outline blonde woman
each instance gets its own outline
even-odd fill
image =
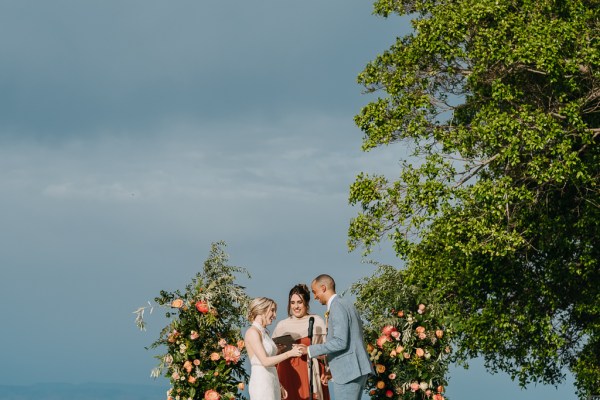
[[[288,351],[277,355],[277,347],[269,335],[266,327],[271,324],[276,317],[277,305],[271,298],[259,297],[252,300],[249,309],[248,319],[252,324],[248,329],[245,335],[245,343],[251,365],[249,388],[250,400],[279,400],[287,398],[287,393],[278,380],[276,365],[282,361],[292,357],[297,357],[301,356],[301,349],[294,347]]]

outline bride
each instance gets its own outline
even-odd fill
[[[279,400],[287,398],[287,393],[284,388],[280,386],[275,365],[288,358],[301,356],[301,350],[295,347],[285,353],[277,354],[277,347],[269,335],[266,328],[276,317],[276,304],[271,298],[259,297],[252,300],[249,309],[248,319],[252,324],[245,334],[245,342],[251,365],[249,388],[250,400]]]

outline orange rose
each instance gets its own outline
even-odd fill
[[[423,314],[425,312],[426,308],[427,307],[423,304],[419,304],[417,312],[420,314]]]
[[[220,357],[221,357],[219,353],[214,352],[210,354],[210,358],[212,361],[216,361],[220,359]]]
[[[404,351],[404,347],[401,345],[400,345],[396,347],[395,351],[399,354],[403,352]]]
[[[193,367],[191,362],[188,360],[186,360],[183,365],[183,368],[189,373],[190,373]]]
[[[197,311],[204,314],[208,312],[209,310],[207,303],[203,301],[197,301],[195,304]]]
[[[384,389],[385,387],[385,382],[383,381],[378,381],[376,385],[378,389]]]
[[[193,363],[195,366],[199,366],[200,365],[200,361],[199,359],[195,359],[193,362]]]
[[[433,400],[444,400],[444,397],[440,394],[434,394],[433,396]]]
[[[416,392],[420,387],[418,382],[413,382],[410,384],[410,388],[412,392]]]
[[[381,373],[385,372],[386,368],[385,366],[381,364],[377,364],[376,367],[376,369],[377,373]]]
[[[415,330],[417,334],[423,333],[425,332],[425,328],[422,326],[418,326]]]
[[[238,388],[238,390],[243,391],[245,388],[245,383],[243,382],[239,382],[237,386]]]
[[[171,302],[171,307],[177,308],[181,308],[182,307],[184,303],[182,299],[176,299]]]
[[[395,356],[396,358],[397,354],[395,350],[392,350],[390,353],[390,357],[394,358]]]
[[[401,309],[399,312],[398,310],[397,316],[401,318],[404,317],[404,313]]]
[[[196,378],[193,376],[189,376],[188,378],[188,382],[192,384],[196,382]]]
[[[420,348],[417,348],[415,352],[418,357],[423,357],[424,355],[424,350]]]
[[[405,359],[409,359],[411,357],[410,354],[411,353],[405,352],[404,351],[403,355]]]
[[[204,397],[205,400],[220,400],[221,398],[221,396],[215,391],[211,389],[210,389],[206,391]]]
[[[442,338],[444,334],[443,330],[439,330],[439,329],[435,331],[435,333],[436,337],[440,339]]]
[[[239,350],[241,350],[245,347],[245,343],[244,340],[238,340],[237,342],[237,346]]]
[[[437,388],[437,392],[439,393],[443,393],[444,391],[444,386],[440,385]]]
[[[367,345],[367,349],[368,353],[371,353],[374,349],[374,348],[370,343],[368,344]]]

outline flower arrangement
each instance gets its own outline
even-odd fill
[[[245,269],[227,265],[228,257],[223,250],[224,242],[212,243],[210,254],[204,265],[203,272],[197,274],[183,292],[177,290],[173,292],[162,291],[155,301],[159,306],[167,309],[166,316],[170,321],[150,348],[165,347],[167,352],[156,357],[160,363],[153,370],[151,376],[156,377],[163,375],[170,380],[171,386],[167,393],[167,400],[223,400],[244,399],[242,392],[248,379],[243,364],[245,349],[241,334],[241,328],[245,323],[245,312],[248,301],[244,288],[234,283],[234,274],[242,272],[249,276]],[[144,312],[148,307],[141,307],[135,311],[137,324],[140,329],[145,330]]]
[[[410,284],[407,271],[390,266],[371,262],[379,267],[374,274],[353,284],[352,291],[356,296],[356,306],[364,322],[364,331],[365,343],[377,374],[371,375],[367,383],[367,391],[372,399],[421,400],[446,400],[445,394],[449,365],[452,360],[451,347],[453,335],[453,322],[447,315],[442,296],[425,288]]]
[[[417,399],[446,400],[443,394],[446,383],[445,375],[448,369],[448,358],[450,351],[449,335],[437,319],[434,307],[419,303],[415,312],[402,310],[390,310],[393,315],[389,320],[389,324],[383,326],[379,331],[375,330],[368,331],[366,336],[367,348],[376,370],[376,375],[370,377],[367,383],[367,389],[372,399],[395,399],[410,400]]]

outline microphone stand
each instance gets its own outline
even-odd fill
[[[309,373],[309,400],[313,400],[314,396],[313,393],[313,359],[307,356],[308,367]],[[314,317],[311,316],[309,319],[308,337],[309,341],[309,345],[312,345],[313,331]]]

